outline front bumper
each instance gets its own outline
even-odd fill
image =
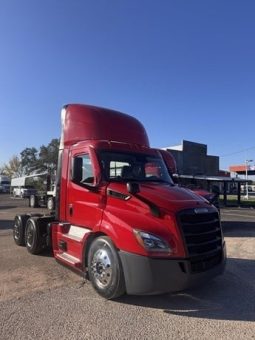
[[[199,285],[223,273],[226,261],[226,251],[224,246],[221,254],[220,255],[220,261],[209,269],[198,272],[193,270],[191,261],[188,259],[165,259],[151,258],[122,251],[119,252],[124,273],[127,294],[140,295],[146,295],[180,291],[195,286]]]

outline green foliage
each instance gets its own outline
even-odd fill
[[[59,139],[52,139],[50,143],[46,146],[42,145],[40,148],[38,162],[38,168],[42,171],[47,170],[53,172],[55,172],[57,168],[58,153],[59,147]]]
[[[52,139],[50,143],[47,146],[43,145],[40,147],[39,151],[34,147],[29,147],[25,149],[20,153],[20,157],[14,156],[10,159],[9,163],[0,168],[0,173],[8,176],[13,178],[42,172],[46,171],[51,174],[55,174],[57,167],[58,154],[59,146],[59,139]]]
[[[32,147],[33,148],[27,148],[23,150],[20,154],[21,161],[21,165],[23,170],[24,175],[27,175],[35,171],[38,165],[38,160],[37,156],[38,152],[36,148]]]

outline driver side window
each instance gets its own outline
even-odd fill
[[[77,184],[93,184],[94,180],[92,164],[91,160],[88,154],[83,154],[85,155],[81,155],[75,156],[73,159],[72,174],[72,181],[76,183]]]

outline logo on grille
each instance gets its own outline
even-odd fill
[[[209,210],[206,208],[195,208],[194,210],[195,214],[201,214],[208,213]]]

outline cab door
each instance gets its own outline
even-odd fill
[[[68,222],[74,225],[85,227],[91,229],[99,228],[101,221],[103,208],[102,203],[102,189],[100,191],[96,182],[98,164],[95,164],[95,155],[93,156],[88,148],[83,148],[81,149],[71,150],[69,169],[69,178],[67,186],[67,197],[66,214]]]

